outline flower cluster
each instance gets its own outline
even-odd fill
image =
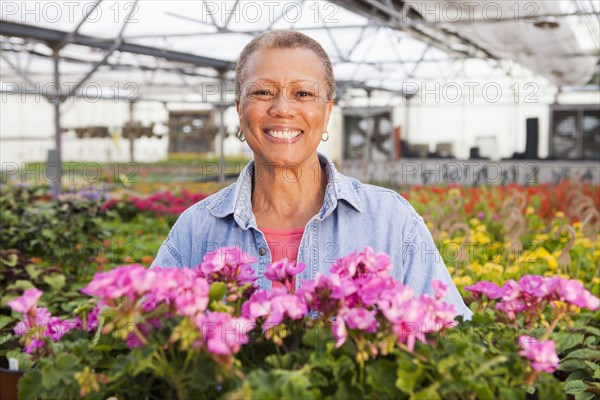
[[[206,195],[198,193],[197,194],[182,190],[180,195],[176,195],[169,191],[159,192],[152,195],[146,198],[131,196],[125,200],[109,199],[102,207],[102,211],[117,208],[120,202],[124,202],[129,203],[135,207],[138,211],[149,212],[156,215],[168,215],[177,216],[191,206],[207,197]]]
[[[389,328],[399,342],[405,344],[411,352],[417,339],[424,342],[427,333],[440,331],[451,326],[456,316],[455,307],[440,300],[447,292],[447,286],[438,281],[434,281],[435,296],[424,294],[416,298],[413,289],[400,283],[387,274],[393,268],[389,258],[385,253],[377,253],[366,247],[362,253],[354,253],[340,259],[334,264],[328,276],[318,275],[314,281],[305,282],[301,289],[301,293],[309,306],[318,311],[326,318],[335,318],[332,328],[338,348],[346,341],[349,329],[360,334],[374,333],[378,330],[385,332]]]
[[[559,363],[554,341],[547,339],[558,322],[574,311],[572,307],[585,308],[596,311],[600,305],[600,299],[587,290],[581,282],[577,280],[564,278],[559,276],[549,277],[534,275],[524,275],[519,281],[509,280],[501,287],[491,282],[482,281],[464,288],[479,300],[497,301],[494,306],[511,320],[515,321],[518,315],[523,314],[526,326],[537,319],[550,303],[555,311],[552,323],[547,325],[547,331],[541,341],[525,335],[518,337],[521,350],[519,354],[530,360],[533,371],[531,375],[532,379],[540,372],[554,372]]]
[[[209,282],[218,281],[229,283],[235,283],[240,286],[254,283],[256,279],[251,264],[257,261],[254,257],[242,252],[238,247],[231,246],[229,247],[222,247],[215,251],[207,253],[204,257],[202,263],[199,268]]]
[[[21,297],[12,300],[7,303],[13,311],[23,314],[24,319],[15,326],[14,331],[17,335],[21,336],[24,343],[25,353],[31,353],[35,350],[44,347],[46,337],[57,342],[62,336],[74,328],[77,324],[73,321],[67,320],[62,320],[57,317],[53,317],[47,308],[37,306],[38,301],[44,293],[34,287],[26,290]]]
[[[236,247],[226,247],[206,254],[201,264],[195,269],[163,269],[159,268],[151,270],[139,265],[127,265],[105,272],[97,273],[92,281],[81,290],[86,294],[100,298],[102,303],[119,311],[116,315],[126,322],[131,321],[131,316],[154,310],[163,304],[168,311],[166,316],[177,316],[192,319],[202,334],[201,339],[194,342],[194,348],[204,347],[214,354],[229,355],[237,352],[247,337],[240,329],[246,332],[253,322],[242,318],[232,318],[229,314],[221,312],[210,312],[209,307],[211,283],[222,282],[227,284],[228,292],[254,290],[254,273],[248,262],[256,261]],[[131,347],[139,347],[152,329],[161,327],[156,321],[144,322],[135,321],[135,330],[126,335],[127,344]],[[230,335],[235,339],[229,340]]]
[[[560,301],[577,307],[595,310],[600,306],[600,300],[585,288],[583,284],[577,280],[564,278],[559,276],[549,277],[534,275],[524,275],[519,281],[509,280],[501,287],[491,282],[481,281],[464,289],[474,294],[475,298],[480,299],[484,296],[490,300],[498,300],[496,308],[503,312],[513,321],[520,312],[525,312],[529,314],[535,313],[550,302]]]
[[[253,320],[262,320],[263,330],[265,331],[270,328],[278,325],[282,323],[286,316],[291,320],[296,320],[305,317],[308,311],[307,305],[302,297],[295,294],[290,294],[286,289],[278,288],[267,291],[260,291],[253,294],[250,299],[243,304],[242,309],[242,315],[247,318]]]

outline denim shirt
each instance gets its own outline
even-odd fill
[[[340,257],[369,246],[376,252],[384,252],[389,255],[394,266],[391,275],[414,289],[417,294],[433,294],[432,280],[437,279],[449,286],[449,292],[443,300],[455,305],[457,313],[469,318],[473,314],[466,306],[452,280],[429,231],[422,218],[404,198],[392,190],[363,183],[338,172],[333,163],[323,155],[319,154],[319,161],[327,176],[327,185],[323,204],[319,212],[308,221],[301,240],[297,260],[308,265],[296,281],[298,287],[301,281],[313,279],[319,273],[327,274],[332,263]],[[182,213],[163,242],[151,267],[195,267],[201,264],[204,254],[225,246],[236,246],[258,260],[253,266],[258,277],[257,282],[261,288],[270,289],[272,284],[264,275],[265,268],[271,261],[271,254],[264,235],[257,226],[251,203],[252,181],[255,162],[251,161],[242,171],[236,182],[190,207]]]

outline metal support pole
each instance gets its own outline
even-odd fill
[[[133,163],[135,162],[134,149],[136,137],[135,139],[134,134],[134,130],[133,128],[135,124],[134,123],[134,102],[130,102],[129,105],[129,124],[131,129],[130,134],[129,140],[130,148],[129,146],[130,158],[130,162]]]
[[[61,126],[61,122],[60,105],[62,101],[61,97],[59,63],[59,48],[53,49],[54,79],[56,90],[55,96],[50,100],[53,104],[54,110],[55,134],[55,146],[54,153],[49,153],[49,163],[55,162],[56,164],[57,175],[52,183],[52,195],[55,200],[62,190],[62,159]]]
[[[225,182],[225,167],[224,146],[224,142],[226,134],[225,127],[225,119],[224,115],[226,107],[224,99],[225,95],[225,81],[224,77],[225,73],[224,71],[219,71],[219,92],[221,105],[217,106],[217,110],[219,113],[219,139],[220,143],[219,156],[219,182],[221,183]]]

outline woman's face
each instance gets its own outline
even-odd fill
[[[253,153],[256,162],[265,162],[271,165],[284,166],[301,165],[314,154],[323,134],[326,130],[332,108],[332,101],[327,99],[327,90],[324,67],[317,55],[309,49],[300,48],[292,49],[279,49],[265,48],[255,52],[248,61],[241,92],[240,99],[235,103],[240,120],[240,126]]]

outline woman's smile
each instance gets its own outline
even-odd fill
[[[300,136],[305,132],[299,128],[291,127],[275,126],[271,126],[263,129],[263,131],[271,142],[276,143],[283,143],[290,144],[295,143],[300,140]]]

